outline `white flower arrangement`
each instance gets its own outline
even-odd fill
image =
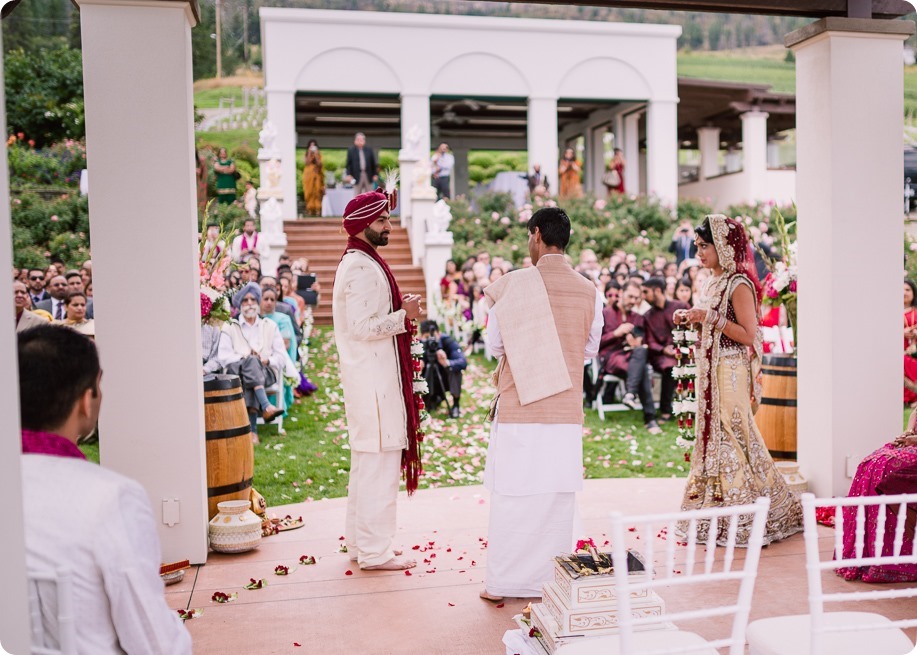
[[[428,385],[426,380],[422,379],[413,379],[413,390],[414,394],[425,395],[429,393]]]

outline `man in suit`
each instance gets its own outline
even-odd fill
[[[39,309],[49,312],[54,320],[62,320],[66,318],[65,300],[69,294],[69,291],[67,279],[61,275],[52,277],[48,284],[48,288],[51,298],[43,301],[34,306],[36,310]]]
[[[45,288],[45,275],[44,270],[36,268],[28,270],[28,292],[32,302],[32,307],[52,297]]]
[[[696,256],[697,248],[694,241],[695,235],[689,219],[682,219],[678,228],[673,236],[672,241],[668,251],[676,255],[676,264],[680,265],[685,259],[691,259]]]
[[[28,289],[24,283],[16,281],[13,284],[14,301],[16,324],[16,331],[20,332],[39,325],[47,325],[47,321],[43,318],[27,310],[30,305]]]
[[[372,148],[366,146],[366,136],[362,133],[356,133],[354,141],[354,145],[348,149],[345,167],[345,175],[354,186],[356,196],[373,190],[373,183],[378,180],[378,164]]]
[[[351,458],[345,534],[348,551],[363,570],[403,570],[416,566],[416,560],[402,556],[393,546],[396,530],[396,509],[399,486],[399,473],[404,469],[408,493],[415,491],[421,470],[418,437],[420,432],[419,400],[413,392],[412,323],[421,313],[419,295],[401,294],[391,269],[376,249],[387,245],[392,228],[389,216],[391,200],[383,193],[371,192],[358,195],[348,203],[344,213],[344,226],[349,238],[334,280],[333,299],[334,336],[338,349]]]

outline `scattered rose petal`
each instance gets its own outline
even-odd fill
[[[353,571],[348,569],[349,570],[345,571],[345,575],[349,576],[353,575]]]
[[[448,605],[449,607],[453,607],[456,605],[453,603],[449,602]]]
[[[495,607],[499,609],[499,608],[503,608],[505,605],[505,603],[502,603],[502,602],[498,604]]]
[[[405,570],[404,572],[405,576],[412,576],[412,574],[410,570]]]

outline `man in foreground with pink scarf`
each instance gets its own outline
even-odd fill
[[[480,597],[498,602],[503,597],[542,597],[542,585],[552,579],[553,557],[571,551],[575,540],[576,493],[582,489],[583,361],[597,355],[603,324],[603,299],[591,282],[573,270],[563,254],[571,235],[570,219],[561,208],[542,208],[528,220],[528,249],[534,266],[509,273],[487,287],[484,293],[491,305],[486,335],[492,352],[500,358],[496,376],[497,399],[483,482],[491,493],[486,581]]]
[[[338,350],[351,454],[351,463],[345,536],[349,555],[365,570],[400,570],[414,567],[417,563],[392,547],[396,526],[396,508],[400,470],[404,470],[408,493],[415,491],[420,473],[419,440],[419,409],[413,390],[413,362],[410,351],[414,320],[421,315],[420,296],[401,294],[390,268],[376,249],[387,244],[392,227],[388,216],[396,201],[380,191],[357,195],[345,208],[343,226],[349,236],[346,249],[336,273],[333,292],[333,316],[335,340]]]
[[[33,637],[32,646],[79,653],[106,654],[184,655],[192,652],[190,637],[176,613],[166,605],[159,570],[162,562],[155,520],[147,492],[136,481],[87,461],[76,445],[79,439],[95,431],[102,399],[100,365],[94,341],[67,327],[46,324],[18,334],[18,351],[22,430],[22,478],[27,568],[39,572],[69,571],[72,582],[71,600],[74,644],[64,643],[56,614],[58,600],[55,591],[46,582],[35,585],[41,611],[40,642]]]

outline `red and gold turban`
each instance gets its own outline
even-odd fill
[[[343,226],[349,235],[353,236],[361,232],[379,218],[382,213],[393,209],[396,202],[394,194],[390,195],[379,191],[373,191],[358,195],[348,202],[345,208]]]

